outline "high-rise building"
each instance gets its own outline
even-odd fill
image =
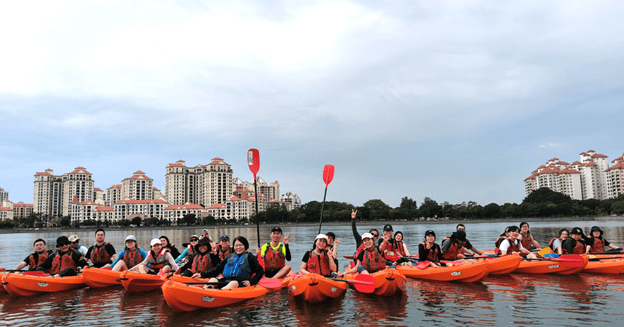
[[[109,187],[106,191],[106,199],[108,206],[112,206],[116,203],[122,199],[122,193],[121,188],[122,190],[122,184],[116,184]]]
[[[9,192],[4,189],[0,187],[0,203],[6,200],[9,200]]]
[[[606,174],[607,174],[607,178],[608,198],[617,198],[620,194],[624,194],[624,156],[620,156],[612,161],[614,165],[607,169]]]
[[[300,208],[301,206],[301,200],[297,194],[293,194],[292,192],[287,192],[286,194],[282,195],[281,200],[281,202],[285,203],[289,211],[295,209]]]
[[[132,177],[126,178],[122,181],[121,196],[123,200],[129,198],[135,200],[150,200],[154,199],[153,192],[153,180],[145,175],[142,171],[138,170],[139,171],[134,172]]]
[[[184,161],[180,160],[175,163],[169,163],[166,168],[166,185],[165,191],[168,203],[172,205],[180,205],[188,203],[201,205],[206,208],[218,203],[222,203],[228,200],[233,194],[233,185],[232,178],[233,172],[230,165],[226,163],[220,158],[213,158],[211,162],[207,165],[198,165],[194,167],[186,167]]]
[[[94,194],[94,182],[91,174],[83,167],[76,167],[72,172],[59,176],[52,175],[52,170],[48,169],[44,172],[37,172],[35,175],[33,212],[40,213],[49,217],[68,216],[74,196],[76,196],[80,202],[88,200],[93,200]]]

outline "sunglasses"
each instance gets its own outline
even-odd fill
[[[70,245],[70,242],[65,242],[67,243],[60,244],[60,246],[66,246]]]
[[[377,237],[380,235],[372,233],[372,236]]]
[[[198,242],[198,239],[192,239],[189,241],[194,242]]]

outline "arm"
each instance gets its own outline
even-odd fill
[[[357,231],[356,223],[356,219],[357,211],[352,209],[352,215],[351,213],[352,223],[352,230],[356,245],[356,250],[361,246],[362,242],[361,236],[360,235]]]
[[[388,246],[391,244],[390,243],[389,240],[389,236],[384,236],[383,240],[384,241],[380,243],[379,248],[379,252],[383,254],[383,252],[384,254],[387,247],[389,251],[392,248]]]
[[[175,261],[175,260],[171,254],[172,253],[167,252],[166,254],[166,258],[169,263],[171,266],[171,270],[174,272],[178,270],[179,268],[179,267]]]
[[[188,251],[188,246],[182,253],[182,254],[178,256],[175,260],[176,263],[178,263],[187,255]]]
[[[129,269],[129,271],[138,271],[140,265],[141,266],[147,266],[148,264],[148,257],[147,254],[143,261],[138,264],[135,266]]]
[[[291,253],[289,249],[289,245],[287,244],[285,244],[285,248],[286,254],[285,256],[287,261],[291,261],[292,257],[291,258]]]
[[[256,285],[264,275],[264,270],[260,264],[259,263],[256,257],[250,254],[248,256],[249,263],[253,274],[255,274],[250,281],[250,285]]]
[[[507,251],[510,245],[508,239],[507,241],[506,239],[502,241],[499,247],[500,252],[504,254],[508,252]]]
[[[355,266],[353,268],[345,270],[345,274],[353,273],[357,273],[358,272],[358,268],[361,264],[362,266],[362,262],[358,259]]]
[[[442,253],[446,253],[448,250],[451,244],[450,240],[443,240],[442,242],[442,246],[441,251]]]
[[[419,261],[426,261],[427,259],[428,250],[426,248],[423,244],[419,244]]]
[[[302,262],[299,274],[307,274],[310,272],[308,271],[307,270],[307,262],[309,259],[309,251],[306,251],[302,259]]]
[[[114,267],[117,262],[118,262],[122,259],[125,254],[125,249],[117,256],[116,260],[112,261],[114,262],[109,265],[112,267]]]
[[[116,251],[113,245],[109,243],[108,245],[107,243],[105,250],[110,254],[112,262],[113,261],[115,261],[117,257]]]
[[[221,258],[216,254],[211,253],[210,255],[210,259],[213,264],[215,267],[221,263]]]
[[[407,257],[410,257],[410,254],[407,247],[405,243],[402,244],[402,245],[405,253]]]
[[[72,257],[78,268],[82,269],[83,268],[88,265],[86,261],[78,251],[74,250],[72,250],[72,254],[71,252]]]

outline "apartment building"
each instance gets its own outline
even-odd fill
[[[175,222],[180,219],[189,214],[194,214],[196,217],[201,219],[206,210],[203,206],[196,204],[187,203],[180,205],[170,205],[164,209],[164,218],[172,222]]]
[[[292,192],[287,192],[286,194],[282,195],[281,200],[282,203],[284,203],[289,211],[296,209],[301,207],[301,200],[297,194],[293,194]]]
[[[148,218],[154,218],[161,219],[165,218],[165,208],[170,207],[163,197],[159,199],[143,200],[137,200],[127,199],[118,201],[113,205],[114,213],[114,219],[117,221],[124,219],[128,219],[129,220],[135,217],[139,217],[143,219]]]
[[[33,212],[40,213],[49,217],[68,216],[74,196],[76,196],[80,202],[90,200],[94,200],[94,182],[90,173],[83,167],[76,167],[72,172],[57,176],[53,175],[53,171],[49,168],[44,172],[38,172],[35,174]]]
[[[116,184],[114,185],[113,185],[107,189],[106,190],[106,201],[109,206],[113,206],[116,203],[122,199],[122,193],[121,188],[122,190],[122,184]]]
[[[153,192],[153,179],[146,176],[144,172],[139,170],[134,172],[132,177],[125,178],[122,182],[121,195],[123,199],[129,198],[135,200],[149,200],[154,199]]]
[[[233,220],[238,221],[247,219],[255,214],[255,198],[254,193],[252,193],[238,189],[243,192],[238,192],[239,196],[232,196],[229,200],[224,203],[215,204],[207,209],[207,213],[217,219]],[[259,203],[264,196],[262,194],[258,194]],[[259,205],[259,210],[263,211],[260,207]]]
[[[13,206],[12,202],[11,202],[7,200],[0,202],[0,221],[5,220],[13,220],[14,218],[14,214],[12,204]]]
[[[167,201],[172,205],[180,205],[188,203],[194,204],[198,204],[206,208],[218,203],[222,203],[228,200],[233,194],[233,172],[230,165],[224,162],[223,159],[217,157],[212,159],[210,163],[206,165],[198,165],[194,167],[187,167],[184,160],[180,160],[175,163],[169,163],[166,168],[166,172],[165,176],[166,182],[165,190]]]
[[[25,203],[22,201],[13,204],[13,208],[14,218],[15,219],[25,218],[33,214],[33,204],[29,204]]]
[[[617,198],[619,195],[624,194],[624,156],[620,156],[612,161],[613,165],[606,170],[607,177],[608,198]]]
[[[99,203],[89,200],[79,202],[78,198],[79,197],[75,196],[70,207],[70,219],[72,223],[81,222],[86,220],[107,221],[114,221],[113,208],[109,206],[104,206]],[[97,199],[99,200],[103,202],[103,199]]]
[[[9,192],[6,190],[0,187],[0,203],[2,203],[4,201],[9,199]]]

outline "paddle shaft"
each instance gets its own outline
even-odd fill
[[[319,235],[321,232],[322,220],[324,208],[324,206],[326,199],[327,190],[327,186],[326,186],[324,194],[324,198],[323,199],[321,211],[319,225]]]
[[[260,235],[259,216],[258,202],[257,189],[257,181],[256,176],[254,173],[254,177],[255,199],[256,217],[257,225],[257,232],[258,248],[260,248]]]

